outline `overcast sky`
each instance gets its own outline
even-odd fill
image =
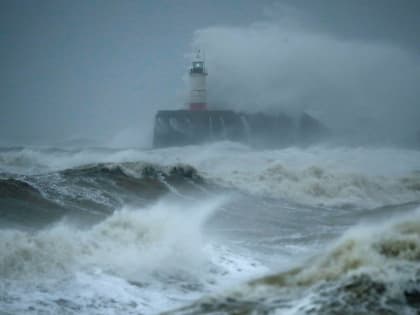
[[[198,1],[194,0],[166,1],[59,1],[1,0],[0,6],[0,143],[49,143],[76,138],[99,139],[113,145],[141,145],[150,141],[154,114],[157,109],[181,108],[185,103],[188,54],[194,46],[205,48],[209,72],[209,106],[228,107],[240,110],[291,111],[306,110],[335,129],[351,133],[365,129],[373,137],[402,136],[413,132],[420,127],[420,43],[418,35],[420,30],[420,1],[400,0],[307,1],[303,0],[261,1]]]

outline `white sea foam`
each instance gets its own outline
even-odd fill
[[[327,280],[334,280],[348,275],[367,272],[371,277],[389,282],[406,280],[415,273],[417,263],[420,259],[420,207],[418,209],[404,215],[399,215],[380,222],[361,224],[350,229],[337,240],[321,255],[311,260],[297,273],[290,277],[291,283],[296,284],[310,284]]]
[[[227,198],[217,198],[189,204],[161,201],[146,209],[122,209],[92,228],[86,229],[77,228],[64,222],[34,233],[12,230],[0,230],[0,275],[4,285],[0,287],[0,295],[5,297],[0,302],[0,308],[11,313],[30,313],[35,311],[79,313],[84,310],[89,314],[111,314],[116,312],[133,313],[155,313],[190,301],[211,290],[234,284],[266,272],[266,268],[256,260],[235,253],[225,246],[215,243],[203,234],[203,224],[226,202]]]
[[[281,273],[253,282],[253,289],[247,288],[243,291],[247,294],[261,290],[260,286],[268,286],[271,295],[280,295],[280,291],[303,290],[310,289],[306,298],[300,298],[297,304],[301,313],[311,313],[310,310],[317,310],[317,314],[347,313],[351,310],[357,312],[379,314],[387,310],[397,310],[403,314],[414,314],[414,308],[408,304],[404,294],[413,290],[417,291],[420,280],[418,270],[418,263],[420,259],[420,208],[404,215],[398,215],[381,222],[363,224],[353,227],[326,249],[298,267],[287,272]],[[351,303],[358,303],[357,307]]]
[[[109,150],[87,149],[76,151],[51,151],[28,149],[0,153],[1,170],[7,172],[31,173],[62,170],[91,163],[120,163],[124,162],[151,163],[166,166],[181,163],[193,165],[206,179],[225,186],[243,190],[250,193],[286,199],[299,203],[332,207],[348,207],[367,208],[420,200],[420,151],[397,148],[371,148],[327,147],[323,146],[304,148],[293,147],[276,150],[254,150],[244,145],[230,142],[220,142],[206,145],[168,148],[153,150]],[[139,173],[134,164],[126,166],[126,172]]]
[[[200,148],[192,146],[183,148],[157,150],[154,154],[160,153],[166,157],[171,149],[171,159],[160,159],[162,163],[181,161],[193,165],[203,175],[208,179],[216,183],[246,191],[250,193],[278,198],[284,198],[294,202],[317,206],[371,208],[380,206],[420,200],[420,152],[412,150],[388,148],[369,148],[321,147],[297,148],[293,147],[280,150],[256,151],[241,145],[226,142],[215,144]]]
[[[360,224],[347,231],[337,240],[304,261],[288,268],[288,270],[258,279],[219,294],[206,297],[185,308],[173,312],[168,314],[195,314],[204,309],[212,309],[205,314],[235,314],[239,312],[246,314],[383,314],[416,314],[418,307],[417,302],[407,301],[405,294],[412,291],[417,292],[420,281],[418,266],[420,259],[420,208],[407,213],[383,220],[374,224],[368,223]]]
[[[135,278],[136,274],[146,274],[154,270],[176,268],[190,270],[195,266],[202,266],[204,257],[203,251],[202,226],[208,216],[220,207],[224,200],[218,199],[187,206],[183,204],[170,204],[164,200],[146,209],[135,210],[131,209],[124,209],[117,211],[101,223],[88,230],[81,230],[63,222],[34,234],[20,231],[8,230],[2,230],[0,244],[1,248],[0,265],[0,274],[5,277],[16,276],[31,276],[31,274],[48,273],[52,271],[67,271],[75,266],[95,266],[122,275]]]
[[[183,304],[208,292],[212,292],[267,272],[267,268],[257,261],[259,253],[252,259],[216,242],[203,233],[203,225],[223,204],[224,198],[190,203],[177,203],[162,201],[146,209],[121,209],[93,228],[81,229],[63,222],[38,232],[0,230],[0,309],[7,313],[26,313],[113,314],[117,313],[132,314],[142,313],[149,314]],[[25,173],[50,172],[101,162],[116,163],[132,176],[140,176],[145,163],[159,164],[163,167],[183,163],[194,166],[207,181],[246,191],[252,194],[273,196],[311,205],[344,206],[365,208],[419,199],[420,152],[410,150],[371,148],[335,148],[319,147],[258,151],[239,144],[225,142],[201,146],[192,146],[145,151],[137,150],[90,150],[55,152],[31,149],[10,153],[8,162],[4,163],[5,153],[0,153],[1,169]],[[367,273],[379,281],[400,284],[412,275],[412,269],[418,262],[420,244],[418,231],[419,213],[415,212],[408,217],[392,220],[378,228],[366,225],[353,229],[301,268],[297,273],[280,276],[278,286],[310,287],[328,281],[341,281],[342,277]],[[319,208],[320,213],[328,216],[329,210]],[[284,246],[296,246],[294,240]],[[240,289],[244,296],[248,286]],[[314,223],[313,229],[323,228]],[[298,303],[297,313],[303,305]]]

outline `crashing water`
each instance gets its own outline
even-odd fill
[[[0,149],[0,314],[207,314],[418,314],[420,308],[420,151],[391,148],[359,148],[315,146],[306,148],[292,147],[276,150],[256,150],[230,141],[210,144],[153,150],[88,148],[76,149],[21,147]]]

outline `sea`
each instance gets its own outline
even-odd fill
[[[294,146],[278,149],[256,149],[243,144],[223,141],[207,144],[155,149],[124,148],[28,146],[0,148],[0,315],[31,314],[76,314],[81,315],[148,314],[258,314],[314,314],[321,315],[344,314],[420,315],[420,150],[399,147],[326,145]]]

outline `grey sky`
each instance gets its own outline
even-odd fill
[[[0,5],[0,141],[12,143],[43,143],[72,138],[91,138],[108,139],[110,144],[144,144],[150,138],[154,112],[158,109],[183,107],[185,91],[185,73],[189,61],[186,55],[195,43],[206,49],[209,66],[209,86],[210,102],[253,111],[252,101],[263,109],[294,107],[313,111],[333,125],[342,112],[346,114],[361,110],[352,122],[366,120],[373,125],[371,113],[380,113],[381,121],[389,122],[395,115],[395,106],[399,105],[398,127],[409,117],[411,129],[415,129],[415,118],[420,120],[418,81],[420,74],[418,31],[420,27],[420,2],[391,0],[349,1],[306,1],[300,0],[264,1],[15,1],[2,0]],[[396,88],[392,99],[383,91]],[[324,106],[341,100],[344,106]],[[383,77],[396,75],[397,83]],[[255,69],[260,69],[259,80],[255,81]],[[344,71],[335,69],[338,63],[344,64]],[[365,93],[359,94],[362,80]]]

